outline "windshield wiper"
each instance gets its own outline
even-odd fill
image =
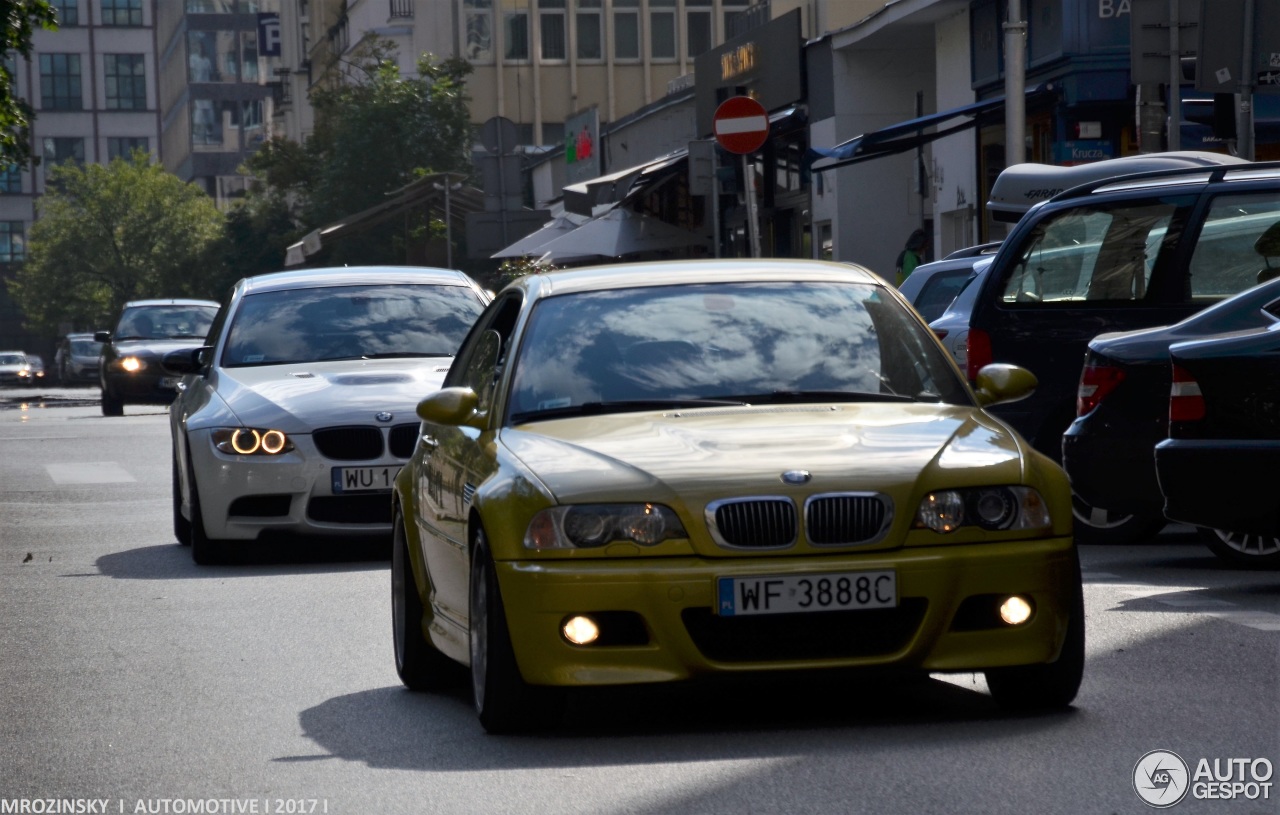
[[[766,393],[728,396],[726,399],[740,400],[748,404],[784,404],[826,402],[916,402],[916,398],[898,394],[878,392],[816,390],[790,391],[779,390]]]
[[[368,353],[360,355],[360,359],[412,358],[429,357],[453,357],[453,353],[441,352],[381,352],[379,353]]]
[[[748,403],[733,397],[725,398],[658,398],[589,402],[577,405],[517,412],[512,413],[512,421],[517,423],[527,421],[649,410],[659,410],[673,408],[696,408],[738,406],[744,406]]]

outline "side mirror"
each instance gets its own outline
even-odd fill
[[[111,339],[111,332],[99,330],[94,332],[94,340],[99,343],[108,343]]]
[[[438,391],[423,399],[417,406],[417,414],[422,420],[437,424],[458,426],[469,425],[484,416],[476,412],[480,400],[473,389],[465,387],[450,387]]]
[[[207,347],[187,348],[172,351],[164,355],[161,362],[162,367],[168,371],[178,374],[186,374],[195,373],[203,368]]]
[[[1038,385],[1038,379],[1027,369],[1005,363],[991,363],[980,369],[977,375],[975,390],[979,404],[983,407],[1012,402],[1025,398],[1033,393]]]

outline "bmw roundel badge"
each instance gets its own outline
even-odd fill
[[[391,422],[394,417],[392,413],[384,411],[382,411],[375,414],[375,419],[380,422],[386,423]]]
[[[781,473],[781,480],[785,483],[795,485],[805,484],[811,480],[811,474],[806,470],[791,470]]]

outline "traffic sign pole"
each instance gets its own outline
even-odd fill
[[[743,179],[751,257],[756,258],[761,256],[757,201],[753,180],[753,168],[748,156],[761,148],[767,140],[769,133],[769,122],[767,112],[759,102],[748,96],[735,96],[727,99],[717,107],[713,120],[714,135],[718,144],[727,151],[741,155]]]

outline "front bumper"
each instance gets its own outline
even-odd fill
[[[391,534],[391,487],[354,492],[335,492],[332,481],[333,467],[389,468],[392,479],[405,461],[386,455],[369,461],[333,461],[321,456],[309,434],[290,437],[296,449],[277,456],[230,456],[214,449],[208,431],[193,431],[189,437],[190,453],[206,534],[214,540],[254,540],[265,533],[295,535],[364,537]]]
[[[109,372],[105,377],[106,388],[113,397],[126,404],[151,404],[166,405],[172,403],[177,395],[177,383],[180,377],[148,372],[129,373],[125,372]]]
[[[1168,439],[1155,447],[1155,458],[1159,483],[1165,499],[1165,515],[1176,521],[1233,532],[1280,536],[1280,505],[1277,501],[1275,483],[1266,474],[1275,473],[1280,466],[1280,441],[1249,440],[1245,441]]]
[[[913,548],[856,555],[786,558],[735,558],[714,561],[692,558],[573,561],[498,561],[496,568],[515,654],[523,677],[534,685],[606,685],[683,680],[707,674],[859,667],[949,672],[1051,662],[1058,657],[1080,586],[1078,564],[1070,537],[1014,542]],[[897,576],[899,606],[892,610],[728,617],[715,616],[715,580],[721,577],[862,571],[893,569]],[[633,635],[629,644],[573,646],[560,636],[561,624],[569,615],[602,613],[603,631],[611,619],[622,621]],[[973,604],[988,603],[986,595],[1029,595],[1036,611],[1027,623],[1014,627],[981,619],[974,627]]]

